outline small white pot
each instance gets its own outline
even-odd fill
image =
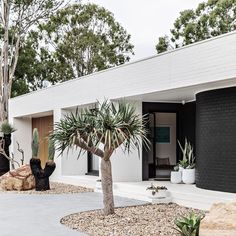
[[[171,171],[171,183],[176,184],[178,184],[182,182],[182,171]]]
[[[147,190],[147,196],[152,199],[160,199],[168,197],[167,196],[167,190],[158,190],[158,192],[155,192],[154,196],[152,193],[152,190]]]
[[[194,184],[195,182],[195,169],[184,169],[182,172],[182,181],[186,184]]]
[[[101,181],[96,181],[96,190],[101,190],[102,188]]]
[[[181,172],[185,169],[183,167],[179,166],[179,172]]]

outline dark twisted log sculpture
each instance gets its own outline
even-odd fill
[[[41,164],[41,160],[37,158],[31,158],[30,163],[31,171],[35,178],[35,190],[38,191],[43,191],[50,190],[50,187],[49,178],[55,169],[56,167],[56,165],[54,161],[47,161],[44,169],[42,169]]]

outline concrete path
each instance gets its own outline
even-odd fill
[[[35,195],[3,193],[0,196],[0,236],[14,236],[12,235],[24,236],[84,236],[85,234],[70,229],[60,224],[60,219],[64,216],[73,213],[102,208],[102,195],[98,193],[64,194],[60,195]],[[141,204],[145,202],[119,197],[115,197],[115,206],[127,206]]]

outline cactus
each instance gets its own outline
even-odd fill
[[[49,160],[53,161],[54,159],[55,151],[55,147],[54,142],[50,137],[48,140],[48,160]]]
[[[39,134],[37,128],[34,128],[33,132],[33,136],[31,145],[32,151],[32,155],[34,158],[38,158],[39,144]]]

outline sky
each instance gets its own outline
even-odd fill
[[[132,61],[155,55],[156,54],[155,47],[157,43],[158,37],[162,36],[166,34],[169,35],[169,31],[172,27],[175,20],[179,15],[179,12],[186,9],[192,9],[196,8],[199,3],[204,0],[83,0],[84,3],[89,2],[95,3],[104,7],[110,11],[114,14],[116,20],[124,27],[131,36],[131,41],[134,45],[135,56],[132,56]]]

